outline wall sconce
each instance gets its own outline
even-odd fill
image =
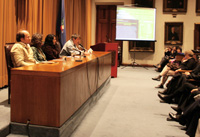
[[[172,14],[173,18],[176,18],[177,14],[175,13],[179,10],[175,9],[173,9],[172,11],[173,13]]]
[[[172,14],[173,18],[176,18],[177,14],[175,13]]]

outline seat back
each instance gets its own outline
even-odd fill
[[[7,67],[8,73],[10,73],[10,69],[14,67],[13,62],[12,64],[11,53],[10,53],[12,46],[13,48],[14,43],[6,43],[5,48],[4,46],[5,50],[5,52]]]
[[[185,55],[183,54],[178,54],[175,56],[175,60],[178,62],[183,60],[181,59],[183,59]]]
[[[13,48],[14,43],[6,43],[5,47],[4,45],[5,50],[6,62],[7,66],[8,78],[8,104],[10,104],[10,100],[11,88],[10,82],[11,78],[10,80],[11,77],[11,73],[10,75],[11,71],[10,73],[11,68],[15,67],[14,66],[12,62],[11,55],[11,53],[10,53],[12,46]]]

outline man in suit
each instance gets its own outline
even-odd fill
[[[174,120],[178,122],[182,125],[186,125],[186,135],[187,133],[190,137],[194,137],[195,135],[198,124],[198,123],[200,116],[200,99],[197,99],[197,100],[185,109],[182,114],[176,114],[170,113],[169,116]]]
[[[19,67],[23,66],[32,65],[36,63],[36,62],[33,56],[33,52],[29,44],[30,44],[31,40],[31,38],[29,32],[25,30],[21,30],[17,33],[16,37],[17,43],[14,44],[11,50],[11,57],[14,67]]]

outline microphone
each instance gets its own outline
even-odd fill
[[[79,47],[82,48],[82,49],[85,53],[86,50],[81,43],[80,45],[79,43]]]

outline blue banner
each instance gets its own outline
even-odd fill
[[[57,31],[60,39],[61,45],[61,47],[63,47],[66,41],[66,27],[65,12],[65,1],[63,0],[59,1],[61,2],[60,5],[60,10],[58,14],[57,23]]]

